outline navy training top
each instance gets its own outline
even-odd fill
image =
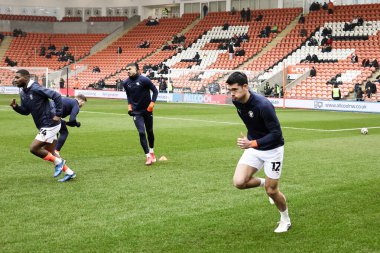
[[[269,100],[262,96],[252,92],[250,92],[250,97],[247,103],[243,104],[234,100],[233,103],[237,109],[239,115],[241,119],[242,119],[248,130],[247,137],[250,140],[256,140],[258,145],[257,150],[270,150],[284,145],[284,141],[280,124],[275,112],[274,106],[272,104]]]
[[[158,90],[154,85],[149,78],[141,75],[136,75],[138,76],[131,77],[122,82],[122,84],[126,92],[128,103],[132,105],[132,111],[136,114],[140,114],[146,111],[151,101],[155,103],[158,95]],[[151,96],[150,91],[154,92],[152,98]]]
[[[40,86],[36,81],[29,86],[24,89],[24,88],[20,90],[21,105],[18,105],[13,109],[20,114],[25,115],[33,114],[32,115],[35,124],[38,129],[45,127],[53,127],[60,124],[60,121],[54,121],[53,118],[55,116],[62,117],[63,108],[62,103],[62,99],[61,95],[57,92]],[[49,99],[52,99],[54,102],[54,106],[51,105]]]

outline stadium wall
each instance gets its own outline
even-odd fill
[[[20,21],[16,21],[0,20],[0,31],[7,32],[11,32],[15,29],[21,29],[26,32],[38,33],[67,34],[65,33],[76,34],[101,34],[99,33],[107,34],[115,30],[125,24],[122,22],[92,22],[94,23],[86,22],[38,22]]]

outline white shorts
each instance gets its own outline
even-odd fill
[[[39,131],[39,132],[35,138],[37,140],[43,142],[51,143],[55,140],[57,140],[57,135],[61,127],[61,124],[58,125],[53,127],[47,128],[41,128]]]
[[[279,179],[281,175],[283,163],[284,151],[284,146],[282,146],[271,150],[261,151],[263,150],[258,150],[251,148],[245,150],[238,163],[239,164],[245,164],[255,168],[259,170],[264,166],[264,171],[267,177],[274,179]]]

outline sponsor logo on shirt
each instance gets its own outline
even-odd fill
[[[253,111],[249,111],[248,114],[251,119],[252,117],[253,119],[254,115]]]

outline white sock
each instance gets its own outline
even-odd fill
[[[55,161],[54,159],[54,164],[57,165],[61,163],[62,161],[62,159],[58,157],[56,157]]]
[[[150,153],[148,153],[147,152],[146,157],[150,157]]]
[[[260,185],[258,186],[263,187],[265,186],[265,179],[263,178],[258,178],[260,181]]]
[[[154,149],[153,148],[149,148],[149,153],[154,153]]]
[[[282,221],[290,222],[290,218],[288,212],[288,208],[286,208],[286,210],[282,212],[280,210],[281,220]]]
[[[68,166],[65,172],[66,174],[70,175],[74,174],[74,173]]]

